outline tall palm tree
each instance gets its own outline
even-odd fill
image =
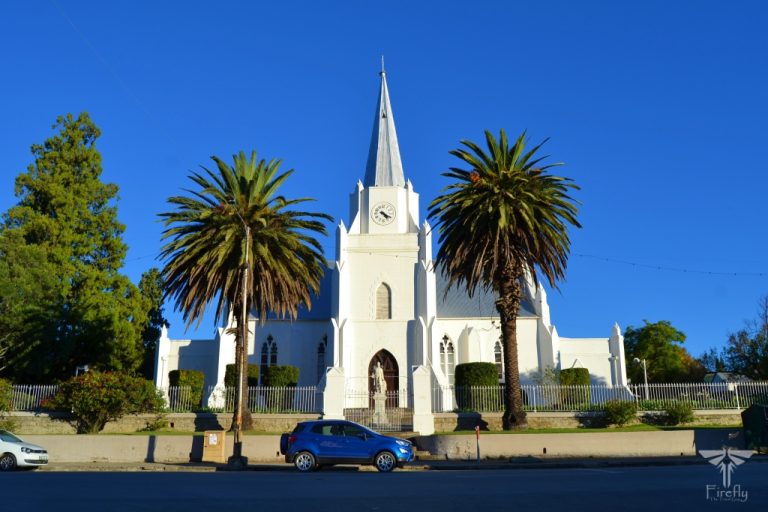
[[[523,282],[529,275],[538,285],[538,274],[542,274],[553,287],[564,276],[570,245],[567,229],[568,225],[580,227],[576,219],[577,204],[569,195],[570,191],[580,188],[569,179],[548,174],[547,170],[559,164],[541,165],[543,158],[536,155],[545,141],[526,152],[524,132],[510,148],[505,131],[501,129],[498,141],[490,131],[485,132],[487,152],[471,141],[463,140],[461,144],[467,147],[449,151],[467,165],[468,169],[452,168],[442,175],[454,179],[429,206],[429,214],[439,231],[440,247],[436,258],[439,269],[448,279],[450,285],[464,286],[471,296],[478,287],[493,291],[497,298],[495,305],[500,316],[504,364],[504,404],[503,429],[527,428],[520,383],[516,321],[523,293]]]
[[[166,297],[172,297],[178,310],[182,312],[187,326],[200,321],[206,308],[215,301],[215,321],[231,311],[237,323],[236,350],[237,395],[233,423],[235,442],[233,464],[242,464],[240,430],[250,428],[250,413],[244,405],[247,401],[247,344],[248,328],[247,311],[255,309],[262,324],[270,312],[283,316],[296,317],[299,305],[311,306],[310,294],[317,291],[326,265],[321,246],[315,235],[327,233],[323,221],[333,219],[326,214],[293,210],[296,205],[311,200],[307,198],[287,199],[277,191],[294,170],[279,173],[280,160],[257,160],[256,151],[248,157],[241,152],[233,157],[233,167],[213,155],[216,169],[191,174],[190,178],[196,186],[189,197],[175,196],[168,199],[174,210],[160,215],[166,227],[162,239],[167,240],[160,253],[166,264],[162,272]]]

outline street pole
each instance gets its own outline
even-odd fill
[[[646,400],[647,402],[649,399],[649,394],[648,383],[647,370],[646,359],[643,359],[642,362],[644,373],[644,381]]]

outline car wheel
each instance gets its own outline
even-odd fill
[[[16,459],[13,454],[7,453],[0,456],[0,471],[9,471],[13,470],[16,466]]]
[[[313,454],[307,451],[302,451],[297,454],[294,459],[294,464],[297,469],[302,472],[306,472],[311,471],[315,468],[316,463],[315,458]]]
[[[397,465],[397,461],[395,457],[391,452],[387,451],[382,451],[376,455],[374,460],[374,464],[378,471],[383,472],[389,472],[393,470]]]

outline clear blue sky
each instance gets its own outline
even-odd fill
[[[380,56],[384,54],[405,172],[421,196],[422,212],[446,182],[439,174],[455,161],[448,153],[462,138],[481,140],[483,130],[528,131],[533,143],[550,136],[546,152],[566,164],[557,171],[581,184],[581,230],[572,232],[572,251],[566,280],[550,296],[553,321],[562,337],[607,337],[614,321],[622,327],[666,319],[689,336],[686,345],[695,356],[711,346],[724,344],[727,336],[755,316],[757,299],[768,292],[768,273],[765,198],[768,182],[768,4],[760,1],[527,2],[371,1],[327,2],[81,2],[57,0],[0,3],[2,62],[0,126],[0,211],[14,205],[13,180],[32,161],[28,146],[48,138],[56,115],[88,111],[104,134],[97,144],[103,156],[104,179],[120,186],[119,213],[129,251],[124,271],[136,282],[144,270],[157,265],[161,230],[156,214],[169,208],[165,200],[189,185],[188,175],[216,155],[229,159],[235,151],[256,149],[262,157],[279,157],[296,172],[286,185],[286,195],[316,197],[314,207],[348,223],[348,195],[363,176],[379,83]],[[212,318],[185,333],[182,319],[167,305],[172,337],[211,337]],[[324,244],[328,257],[333,258],[335,224]]]

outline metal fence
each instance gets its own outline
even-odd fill
[[[306,387],[248,387],[248,406],[252,413],[307,413],[318,412],[316,396],[317,392],[315,385]],[[192,388],[188,386],[174,386],[160,390],[166,400],[166,404],[168,412],[191,412],[205,410],[213,412],[234,412],[235,389],[209,387],[202,393],[193,393]],[[53,397],[58,390],[59,385],[14,385],[12,389],[11,411],[37,411],[44,409],[46,400]],[[214,400],[207,400],[210,396]]]
[[[524,410],[544,412],[597,411],[603,409],[603,404],[610,400],[635,401],[639,410],[660,410],[675,402],[688,402],[697,410],[730,409],[744,409],[755,403],[768,403],[768,381],[755,381],[734,383],[706,383],[634,384],[623,387],[602,385],[577,386],[539,385],[522,385]],[[504,410],[503,385],[462,387],[440,386],[433,388],[433,412],[461,411],[496,412]]]
[[[45,401],[51,398],[57,393],[59,385],[14,385],[12,388],[11,407],[10,411],[38,411],[42,409]]]
[[[316,395],[317,391],[316,386],[294,387],[269,387],[257,386],[248,388],[248,409],[253,413],[307,413],[318,412]],[[168,412],[190,412],[204,410],[215,412],[233,412],[234,408],[236,395],[234,387],[209,387],[202,393],[193,394],[192,389],[187,386],[182,387],[171,387],[161,390],[166,397]]]

